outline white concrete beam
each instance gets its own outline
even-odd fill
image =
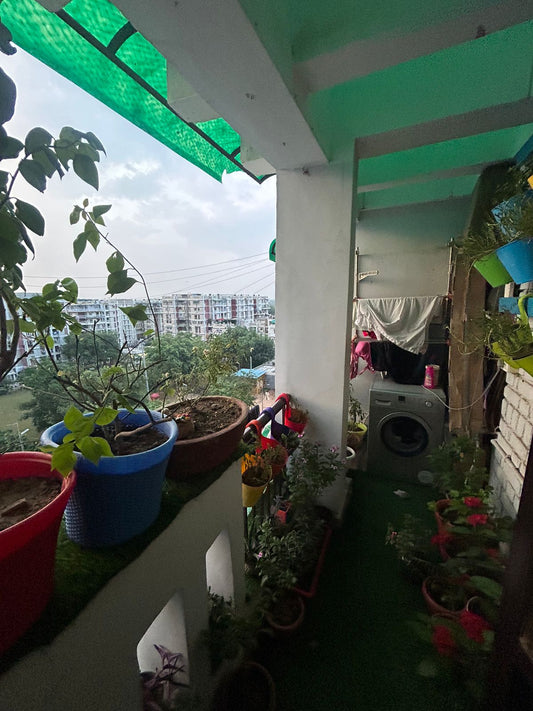
[[[517,126],[533,122],[533,98],[529,97],[515,102],[485,108],[420,124],[356,139],[357,151],[360,159],[378,156],[440,142],[510,127]]]
[[[117,6],[131,22],[178,70],[195,91],[241,135],[245,135],[260,155],[277,169],[295,169],[303,166],[327,163],[325,156],[292,96],[237,0],[152,0],[148,13],[146,0],[114,0]]]
[[[392,33],[353,42],[334,52],[324,54],[294,65],[294,84],[300,101],[304,99],[306,94],[316,92],[382,70],[400,63],[443,50],[452,46],[473,40],[477,37],[496,32],[531,19],[531,2],[520,0],[506,0],[492,6],[456,16],[452,20],[427,27],[412,33],[401,35]]]
[[[170,106],[185,120],[194,123],[205,122],[219,117],[219,114],[210,107],[195,91],[191,86],[171,63],[167,62],[167,100]]]

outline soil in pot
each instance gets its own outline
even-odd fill
[[[171,405],[167,408],[171,415],[177,420],[179,429],[178,440],[189,439],[196,439],[219,431],[229,426],[241,416],[241,408],[237,403],[226,398],[208,397],[203,397],[197,400],[187,401],[175,405]],[[191,418],[192,427],[188,424],[182,429],[179,419],[181,417]]]
[[[57,497],[61,489],[61,481],[39,477],[28,477],[26,478],[0,480],[0,531],[8,528],[27,518],[41,509]]]
[[[269,474],[263,467],[257,466],[253,466],[247,468],[242,474],[242,480],[244,484],[255,487],[264,486],[268,483],[269,478]]]
[[[121,456],[140,453],[156,448],[167,441],[168,437],[163,433],[151,426],[145,429],[129,426],[122,427],[120,431],[123,435],[115,439],[115,431],[112,423],[109,427],[106,438],[109,442],[112,451],[115,456]],[[98,427],[95,429],[94,436],[104,437],[104,433],[102,429]]]

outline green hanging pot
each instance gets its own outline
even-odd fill
[[[509,273],[500,260],[496,252],[494,252],[489,255],[475,261],[473,265],[476,269],[485,279],[489,283],[491,287],[497,287],[512,282],[513,280]]]

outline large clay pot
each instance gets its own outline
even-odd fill
[[[218,400],[222,399],[231,401],[237,404],[239,409],[239,416],[233,423],[219,431],[208,435],[193,439],[176,440],[170,458],[167,468],[167,477],[173,479],[184,480],[209,471],[228,460],[238,447],[244,431],[248,417],[249,408],[245,403],[237,399],[224,396],[209,396],[209,399]]]
[[[295,591],[287,590],[281,595],[279,599],[270,610],[265,613],[265,617],[269,625],[272,629],[276,637],[281,638],[289,637],[293,635],[299,630],[303,623],[305,612],[305,607],[304,602],[300,594]]]

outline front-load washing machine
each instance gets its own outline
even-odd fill
[[[440,389],[429,390],[419,385],[399,384],[392,380],[376,378],[370,386],[367,452],[367,470],[388,478],[425,483],[431,483],[431,477],[428,469],[427,454],[443,442],[445,421],[445,393]]]

